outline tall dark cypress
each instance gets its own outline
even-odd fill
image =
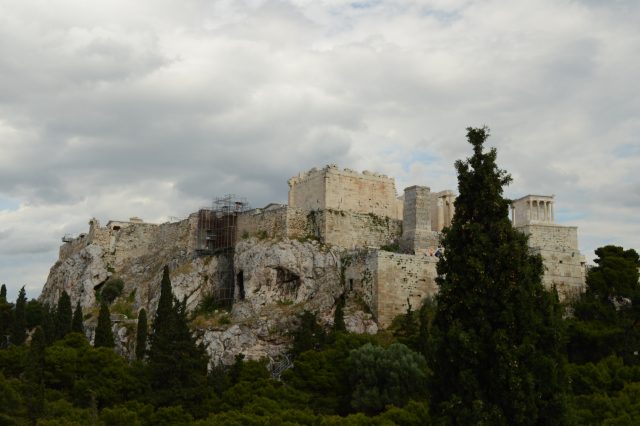
[[[45,349],[46,345],[44,333],[41,327],[37,326],[34,332],[31,340],[25,372],[26,381],[25,388],[26,399],[29,418],[33,424],[44,414],[44,393]]]
[[[69,296],[67,292],[64,290],[58,300],[58,303],[56,311],[55,331],[57,339],[61,339],[65,336],[71,331],[72,313],[71,301]]]
[[[437,264],[439,292],[437,296],[437,310],[433,324],[432,405],[435,414],[454,424],[562,424],[565,420],[565,380],[561,314],[556,294],[545,291],[541,282],[542,262],[540,257],[531,255],[527,246],[527,237],[513,228],[508,216],[510,201],[502,197],[503,187],[511,181],[510,175],[496,166],[496,149],[484,152],[483,145],[488,135],[487,128],[468,129],[467,137],[473,148],[473,156],[465,161],[456,161],[460,194],[455,203],[456,214],[450,227],[444,233],[444,255]]]
[[[0,302],[7,302],[7,298],[6,300],[7,294],[7,289],[5,284],[2,284],[0,287]]]
[[[208,360],[203,346],[197,344],[189,329],[186,308],[186,301],[179,302],[173,297],[169,275],[169,269],[165,267],[163,273],[160,298],[154,321],[148,356],[148,365],[154,403],[161,406],[180,404],[189,409],[197,407],[205,394],[207,365]]]
[[[71,327],[71,331],[80,333],[84,334],[83,315],[82,308],[78,299],[73,315]]]
[[[136,336],[136,347],[135,351],[137,360],[143,360],[146,352],[147,338],[147,316],[146,311],[143,307],[140,311],[138,315],[137,331]]]
[[[107,304],[103,302],[100,308],[97,326],[95,332],[94,347],[101,347],[114,348],[114,340],[112,330],[112,326],[110,316],[109,308]]]
[[[13,320],[13,328],[11,336],[11,343],[16,345],[20,345],[24,343],[26,339],[26,294],[24,286],[20,290],[16,303],[14,311]]]
[[[55,322],[56,312],[55,308],[51,306],[47,303],[44,303],[42,312],[43,314],[42,324],[42,328],[44,333],[45,341],[47,345],[51,345],[55,341],[56,335],[56,331]]]

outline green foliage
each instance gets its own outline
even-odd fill
[[[71,331],[71,325],[73,313],[72,312],[71,301],[69,295],[64,290],[59,298],[57,308],[56,310],[55,327],[56,338],[62,338]]]
[[[79,333],[84,334],[83,315],[82,308],[78,299],[73,315],[71,327],[71,331]]]
[[[114,348],[114,339],[113,335],[109,309],[108,304],[102,301],[99,314],[97,326],[95,332],[94,343],[94,347],[99,347]]]
[[[565,396],[566,382],[564,368],[563,326],[557,296],[547,293],[541,284],[542,264],[540,257],[529,255],[526,237],[512,227],[508,217],[510,201],[502,197],[503,187],[511,181],[510,176],[496,166],[496,150],[482,151],[489,130],[469,128],[467,136],[475,154],[466,161],[457,161],[459,195],[455,201],[456,213],[451,227],[445,230],[443,242],[445,253],[437,265],[439,292],[437,296],[437,309],[432,328],[433,360],[432,409],[453,423],[520,424],[550,423],[561,424],[565,422]]]
[[[596,249],[596,267],[590,269],[587,278],[587,291],[574,303],[574,312],[575,318],[569,321],[569,337],[568,354],[571,361],[580,363],[596,361],[609,355],[616,354],[624,358],[627,363],[640,363],[640,359],[636,354],[640,349],[640,287],[638,279],[639,256],[635,250],[626,250],[617,246],[607,246]]]
[[[316,314],[305,310],[300,316],[300,324],[297,330],[293,334],[293,342],[292,353],[296,355],[308,350],[319,349],[324,343],[326,339],[326,335],[324,330],[317,322]]]
[[[31,329],[39,325],[43,325],[44,313],[44,306],[37,299],[32,299],[27,302],[25,309],[26,321],[27,329]]]
[[[351,404],[357,410],[372,414],[381,412],[388,405],[403,406],[412,398],[426,397],[427,375],[428,370],[424,358],[404,345],[395,343],[386,348],[367,344],[351,352],[348,361],[350,376],[350,382],[353,390]]]
[[[356,349],[373,340],[372,336],[347,333],[338,333],[335,337],[335,341],[328,345],[322,350],[308,350],[301,353],[295,359],[294,368],[284,372],[282,377],[286,383],[298,390],[308,393],[312,396],[308,405],[316,412],[328,414],[338,414],[345,415],[351,411],[351,389],[349,383],[349,374],[348,359],[352,350]]]
[[[3,284],[1,288],[4,292],[4,297],[0,291],[0,348],[4,347],[8,344],[6,336],[12,332],[13,328],[13,305],[7,302],[6,297],[6,286]]]
[[[121,295],[124,287],[124,281],[116,276],[113,276],[107,280],[100,290],[99,297],[100,301],[109,304],[113,303],[114,300]]]
[[[144,308],[139,311],[138,318],[136,336],[136,347],[135,352],[137,360],[143,360],[146,353],[148,328],[146,311]]]
[[[344,308],[346,303],[344,294],[338,298],[334,314],[333,332],[342,332],[346,331],[346,325],[344,319]]]
[[[45,393],[44,381],[45,371],[45,350],[46,344],[44,334],[41,327],[37,327],[34,332],[31,341],[25,373],[26,382],[25,389],[26,398],[29,416],[32,422],[43,415],[44,411]]]
[[[179,302],[173,297],[169,275],[169,269],[164,267],[159,303],[154,321],[148,357],[148,365],[153,403],[158,406],[168,406],[181,403],[187,410],[196,410],[200,405],[205,395],[207,366],[208,360],[203,346],[197,344],[188,327],[186,308],[186,300]]]
[[[400,253],[401,250],[400,249],[399,243],[392,243],[394,244],[389,244],[380,246],[380,250],[385,251],[396,253]]]
[[[16,345],[20,345],[24,343],[26,339],[26,294],[24,286],[20,290],[16,303],[13,316],[12,324],[11,343]]]

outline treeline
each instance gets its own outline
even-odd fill
[[[20,296],[14,307],[1,299],[2,325],[12,343],[0,351],[0,424],[205,425],[343,425],[470,425],[640,425],[640,260],[637,251],[609,245],[596,250],[596,266],[588,271],[586,292],[568,306],[562,306],[554,289],[546,291],[541,284],[542,259],[528,251],[526,237],[512,228],[508,218],[509,201],[502,197],[503,187],[511,181],[509,175],[496,167],[496,149],[483,150],[489,129],[467,129],[474,155],[456,163],[460,194],[456,202],[456,216],[443,237],[444,254],[438,264],[439,295],[398,317],[390,329],[373,336],[346,333],[342,298],[338,301],[331,331],[320,326],[314,313],[303,312],[288,358],[293,362],[283,371],[266,361],[246,361],[239,355],[233,365],[207,368],[206,350],[191,335],[185,303],[173,297],[167,268],[163,275],[158,309],[148,329],[145,312],[139,314],[136,359],[129,362],[114,353],[107,300],[103,300],[93,347],[89,344],[76,318],[82,318],[81,309],[72,313],[69,298],[63,294],[55,308],[41,306]]]

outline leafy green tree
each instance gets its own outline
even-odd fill
[[[449,422],[455,424],[564,424],[566,417],[566,380],[561,312],[556,294],[545,291],[541,282],[542,259],[529,253],[526,236],[513,228],[508,217],[510,201],[503,197],[503,188],[512,178],[496,165],[496,148],[484,153],[483,146],[488,134],[488,128],[468,128],[467,138],[473,149],[473,156],[465,161],[456,161],[459,195],[455,203],[456,213],[451,226],[444,231],[444,255],[437,264],[439,292],[437,296],[437,308],[432,330],[434,349],[432,367],[434,373],[431,392],[433,410]]]
[[[110,304],[121,294],[124,287],[124,281],[117,277],[113,276],[107,280],[100,291],[99,297],[100,301],[105,303]]]
[[[139,311],[138,317],[136,337],[136,347],[135,351],[137,360],[143,360],[146,352],[147,340],[147,316],[146,311],[144,308]]]
[[[114,348],[114,339],[112,331],[112,326],[110,316],[109,308],[107,304],[103,302],[100,308],[97,326],[95,332],[94,347],[99,347]]]
[[[613,354],[623,357],[627,363],[639,363],[640,359],[636,354],[640,349],[640,285],[638,281],[638,268],[640,264],[638,253],[634,249],[625,250],[621,247],[609,245],[596,249],[596,266],[590,269],[587,276],[587,290],[574,304],[574,318],[569,321],[569,356],[571,361],[580,363],[589,361],[594,362]]]
[[[63,291],[60,297],[59,296],[56,312],[55,328],[56,330],[56,338],[60,339],[62,338],[71,331],[72,314],[72,310],[70,297],[66,291]]]
[[[181,404],[186,408],[195,412],[198,408],[206,393],[206,377],[208,360],[204,347],[196,344],[196,340],[189,331],[186,308],[186,299],[180,303],[173,297],[168,268],[165,266],[161,283],[161,292],[153,326],[153,333],[151,337],[148,358],[148,367],[153,400],[157,406],[165,406]]]
[[[79,333],[84,334],[83,314],[81,305],[79,300],[78,300],[74,311],[71,326],[71,331]]]
[[[352,352],[348,360],[350,375],[350,380],[353,390],[351,405],[356,409],[371,414],[380,413],[388,405],[403,406],[412,398],[420,398],[426,396],[427,367],[426,362],[422,356],[412,351],[406,345],[395,343],[386,348],[367,344]]]
[[[23,344],[26,339],[26,313],[25,309],[26,305],[26,294],[24,286],[20,290],[16,303],[14,311],[13,320],[13,328],[11,336],[11,343],[18,345]]]

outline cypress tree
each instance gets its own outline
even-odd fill
[[[14,311],[13,320],[13,328],[11,336],[11,343],[18,345],[23,344],[26,339],[26,294],[24,286],[20,290],[16,303]]]
[[[467,138],[473,147],[474,155],[465,161],[456,161],[460,194],[455,202],[456,214],[450,228],[444,231],[444,255],[437,264],[439,292],[437,296],[437,309],[433,324],[432,406],[436,414],[445,417],[451,424],[563,424],[565,420],[565,382],[561,318],[557,296],[544,290],[541,281],[542,259],[529,253],[526,236],[513,228],[508,217],[510,201],[502,197],[504,187],[511,181],[510,175],[496,166],[496,149],[483,152],[483,145],[488,135],[488,128],[468,128]]]
[[[47,345],[51,345],[55,340],[56,336],[55,319],[56,310],[48,304],[44,304],[43,309],[43,313],[42,328],[44,333],[45,341]]]
[[[84,334],[83,315],[82,308],[78,299],[73,315],[71,327],[71,331],[80,333]]]
[[[138,315],[137,331],[136,336],[136,360],[143,360],[146,352],[147,336],[147,318],[146,311],[143,307],[140,311]]]
[[[346,325],[344,319],[344,308],[346,303],[344,293],[338,300],[335,311],[334,315],[334,319],[333,330],[337,332],[341,332],[346,331]]]
[[[161,286],[161,291],[158,308],[156,312],[148,357],[148,365],[154,403],[161,406],[180,404],[188,408],[197,407],[205,394],[207,365],[208,361],[203,345],[196,345],[196,341],[189,330],[186,309],[186,300],[181,303],[173,298],[168,270],[165,266]]]
[[[6,297],[6,287],[3,283],[0,290],[0,348],[6,346],[7,342],[7,335],[11,334],[13,330],[12,326],[13,322],[13,305],[7,302]]]
[[[114,348],[114,341],[110,316],[109,308],[107,304],[103,302],[101,305],[99,313],[98,322],[95,332],[94,347],[101,347]]]
[[[31,340],[25,372],[26,382],[25,390],[27,403],[28,415],[34,425],[37,419],[44,414],[44,394],[45,348],[46,344],[43,330],[39,325],[35,330]]]
[[[55,328],[56,338],[61,339],[65,336],[71,331],[72,313],[71,301],[69,296],[67,292],[63,291],[58,301],[56,313]]]

